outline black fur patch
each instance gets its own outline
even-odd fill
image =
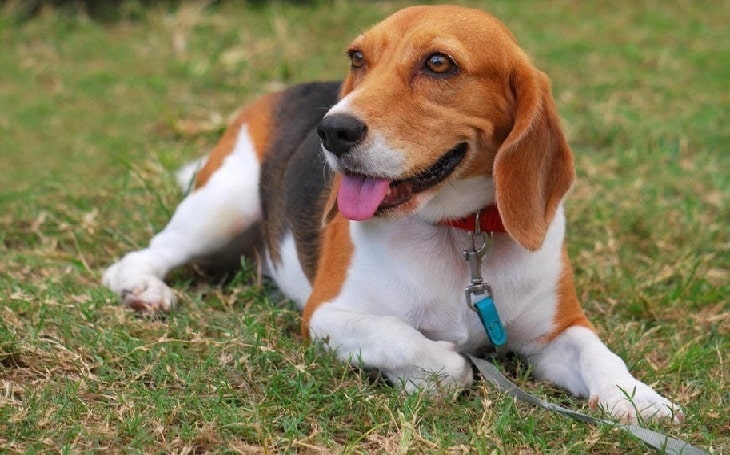
[[[292,231],[296,242],[299,260],[308,279],[313,281],[319,255],[322,214],[333,175],[325,161],[315,128],[325,114],[338,100],[340,82],[315,82],[294,86],[283,93],[272,119],[276,129],[262,164],[260,186],[263,220],[263,236],[273,264],[281,263],[279,245],[286,233]]]

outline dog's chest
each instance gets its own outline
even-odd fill
[[[353,311],[400,318],[432,340],[453,341],[461,351],[473,351],[487,344],[487,335],[475,312],[467,304],[464,291],[470,281],[471,275],[463,251],[467,246],[467,233],[428,224],[416,219],[376,220],[366,223],[350,222],[350,235],[353,245],[353,253],[339,293],[332,302],[323,302],[324,305],[335,304]],[[527,252],[505,236],[495,237],[493,246],[482,260],[481,273],[493,290],[495,304],[508,333],[508,342],[511,347],[522,345],[550,331],[556,304],[555,284],[557,277],[559,250],[557,239],[562,231],[551,233],[557,246],[547,247],[537,252]],[[281,244],[282,261],[269,271],[281,289],[302,308],[312,289],[302,270],[293,238],[289,233]],[[321,264],[325,273],[328,264]]]
[[[343,287],[342,300],[376,313],[394,315],[403,319],[432,339],[451,341],[464,350],[484,346],[487,339],[485,330],[476,314],[467,303],[464,291],[471,279],[471,274],[463,252],[467,247],[467,233],[426,224],[421,221],[405,219],[398,222],[382,222],[352,224],[351,233],[355,247],[353,262]],[[495,236],[493,244],[483,259],[480,270],[485,281],[491,285],[498,313],[507,329],[510,346],[514,346],[529,342],[551,330],[557,302],[556,283],[559,266],[559,238],[562,233],[562,229],[551,229],[549,245],[537,252],[528,252],[520,247],[505,235]]]
[[[483,345],[487,337],[476,315],[465,302],[464,290],[469,280],[469,273],[461,251],[448,230],[424,225],[419,221],[402,220],[396,223],[384,222],[352,224],[351,232],[355,250],[347,280],[343,285],[342,301],[364,306],[374,313],[398,316],[430,338],[451,341],[464,348],[474,345]]]

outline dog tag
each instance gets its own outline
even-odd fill
[[[486,297],[474,303],[474,307],[487,333],[490,340],[495,347],[503,346],[507,340],[507,333],[503,325],[498,313],[492,297],[488,294]]]

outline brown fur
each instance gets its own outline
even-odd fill
[[[301,326],[301,333],[305,338],[309,338],[309,322],[315,310],[322,304],[331,300],[338,295],[345,281],[354,248],[349,235],[348,221],[338,214],[325,228],[324,237],[319,265],[313,285],[313,290],[306,304],[302,315]]]
[[[582,307],[576,294],[572,269],[565,245],[562,250],[561,261],[562,267],[561,274],[558,280],[557,293],[557,297],[558,303],[553,322],[554,327],[552,332],[546,337],[545,342],[550,342],[561,333],[568,328],[574,326],[582,326],[595,331],[593,324],[588,320],[583,311]]]
[[[204,186],[212,175],[222,164],[225,159],[234,149],[241,128],[245,123],[260,161],[262,161],[263,155],[267,148],[273,128],[272,113],[280,95],[279,93],[272,93],[263,96],[247,107],[238,115],[227,129],[211,153],[205,164],[196,174],[195,183],[196,188]]]
[[[513,238],[526,248],[532,250],[539,249],[560,202],[572,184],[574,173],[572,153],[559,127],[559,121],[550,91],[549,82],[546,76],[530,66],[518,68],[511,80],[517,101],[516,118],[512,131],[498,151],[494,166],[494,174],[497,204],[507,230]]]

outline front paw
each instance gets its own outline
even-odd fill
[[[153,266],[143,252],[134,252],[127,255],[121,260],[109,267],[103,274],[102,282],[118,295],[125,306],[139,312],[147,313],[154,312],[168,312],[176,305],[176,298],[173,292],[157,275]]]
[[[149,313],[168,312],[176,305],[176,298],[172,290],[163,282],[156,277],[146,276],[133,287],[123,289],[121,293],[122,303],[127,307],[139,313]]]
[[[681,423],[684,419],[684,415],[680,407],[657,393],[649,386],[639,381],[625,384],[609,386],[595,394],[591,395],[589,403],[592,408],[599,407],[613,417],[626,424],[635,424],[640,418],[644,420],[670,420],[676,424]]]
[[[466,358],[456,352],[455,345],[450,342],[440,341],[435,343],[418,359],[411,366],[383,371],[386,377],[397,386],[401,386],[408,394],[424,390],[430,393],[435,394],[446,392],[456,392],[470,387],[473,381],[473,371]]]

